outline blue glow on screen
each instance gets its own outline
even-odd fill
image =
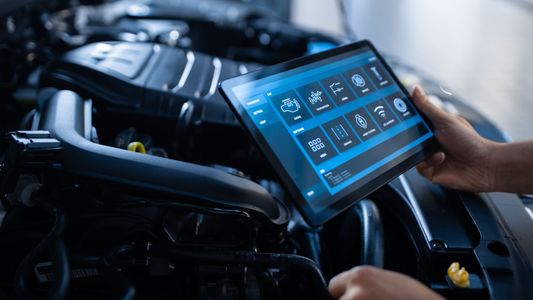
[[[304,197],[311,205],[321,203],[344,190],[352,188],[375,171],[434,136],[426,123],[372,51],[367,48],[363,51],[350,52],[233,87],[232,92],[280,161]]]

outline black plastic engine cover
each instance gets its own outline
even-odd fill
[[[258,69],[259,65],[240,63],[192,51],[187,51],[162,45],[149,43],[107,42],[101,42],[87,45],[69,52],[51,64],[45,71],[41,79],[41,85],[70,89],[104,104],[108,110],[161,117],[177,118],[184,103],[190,100],[195,101],[195,106],[207,107],[206,119],[218,123],[237,124],[236,120],[217,90],[218,81]]]

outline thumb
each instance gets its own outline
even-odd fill
[[[412,96],[415,106],[420,110],[436,125],[449,117],[448,113],[437,106],[430,101],[424,91],[420,86],[416,86],[413,92]]]

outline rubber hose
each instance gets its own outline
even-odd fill
[[[384,263],[384,244],[383,227],[379,211],[375,203],[368,199],[363,199],[357,203],[354,209],[359,217],[361,225],[361,264],[374,266],[382,268]]]

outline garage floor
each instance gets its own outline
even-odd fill
[[[380,49],[400,58],[411,65],[438,80],[444,86],[479,110],[503,129],[514,139],[533,138],[533,15],[533,0],[449,0],[445,1],[429,0],[346,0],[345,5],[350,25],[359,38],[369,39]],[[293,19],[295,23],[334,34],[343,33],[338,0],[294,0]]]

